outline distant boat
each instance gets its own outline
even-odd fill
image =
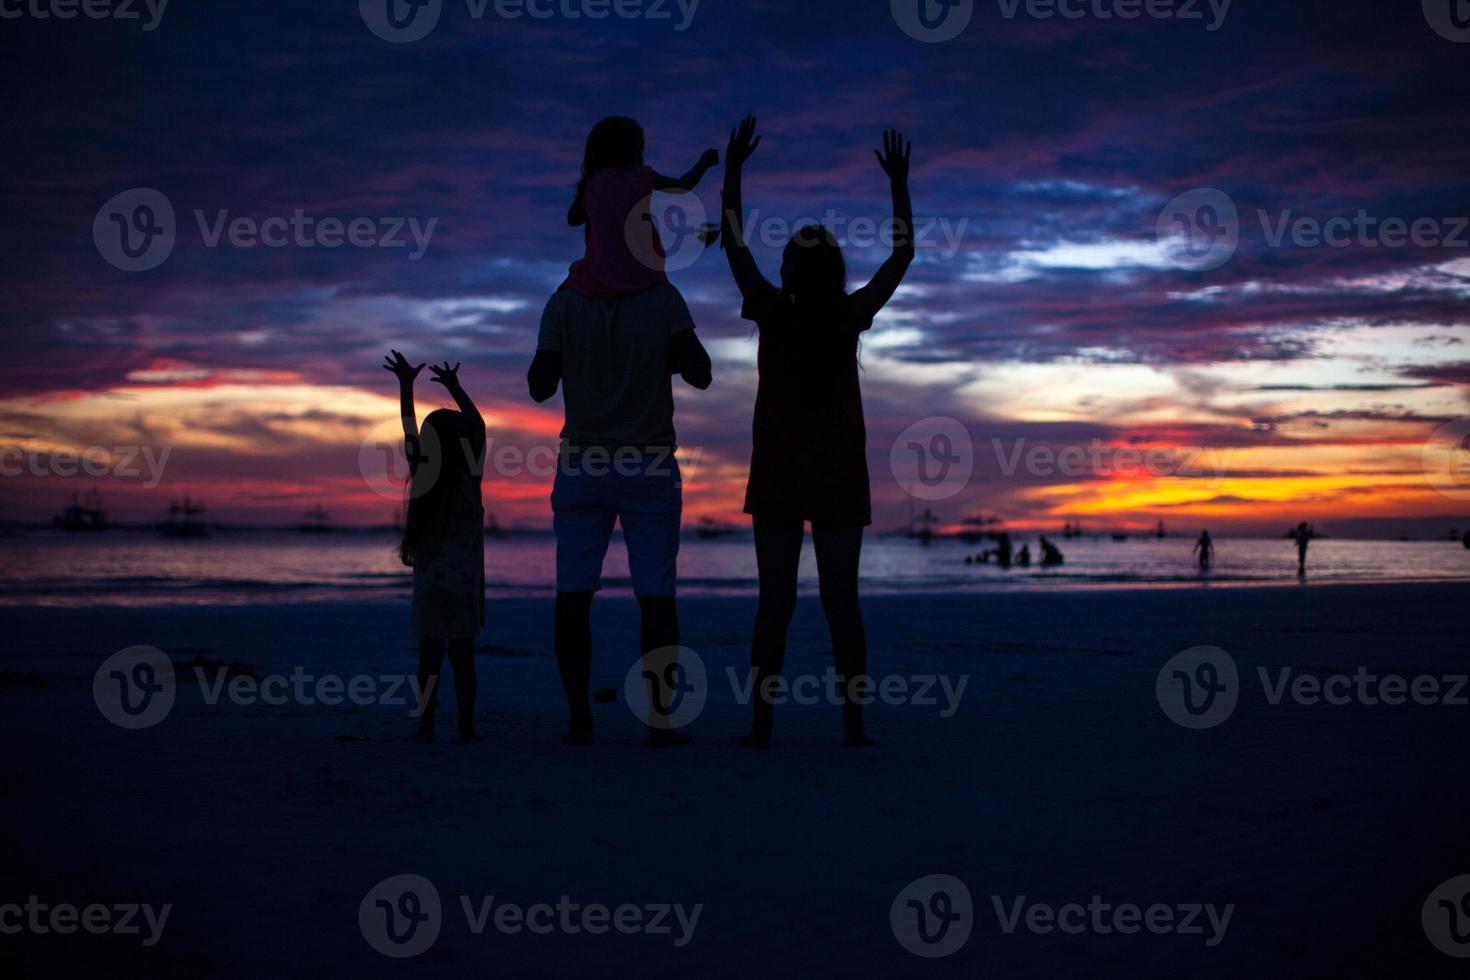
[[[924,511],[917,521],[917,528],[911,511],[906,535],[911,539],[919,541],[923,546],[929,546],[936,535],[934,528],[939,522],[939,518],[926,506]],[[912,499],[909,504],[912,506]]]
[[[200,538],[209,536],[209,531],[203,521],[204,505],[195,503],[187,496],[182,503],[175,501],[170,504],[168,519],[158,525],[158,529],[165,537],[178,538]]]
[[[1164,522],[1159,521],[1157,525],[1156,531],[1154,536],[1158,539],[1164,539],[1168,536],[1165,527]]]
[[[737,529],[731,525],[719,522],[707,516],[700,519],[695,531],[696,536],[703,540],[713,540],[728,537],[737,533]]]
[[[986,528],[1002,523],[999,517],[988,517],[978,514],[965,519],[961,524],[964,529],[957,533],[957,537],[966,544],[977,544],[985,538]]]
[[[107,529],[111,526],[98,493],[94,488],[84,500],[77,494],[73,495],[72,503],[52,519],[56,527],[69,531],[99,531]]]
[[[318,504],[313,508],[305,513],[305,522],[297,526],[297,530],[301,533],[316,534],[328,533],[332,530],[327,512]]]
[[[1112,540],[1120,542],[1128,540],[1128,535],[1125,533],[1113,533],[1111,536]]]

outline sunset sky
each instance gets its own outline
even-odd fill
[[[1027,528],[1080,519],[1093,527],[1171,525],[1277,532],[1300,519],[1393,533],[1404,523],[1470,526],[1470,469],[1459,493],[1437,490],[1425,473],[1426,442],[1470,413],[1470,130],[1470,47],[1435,33],[1418,1],[1236,0],[1215,31],[1199,20],[1007,17],[1007,5],[981,1],[959,38],[926,44],[900,30],[889,1],[703,0],[683,31],[677,3],[667,19],[476,18],[463,0],[447,0],[429,37],[395,45],[369,31],[354,0],[212,4],[174,0],[154,29],[117,20],[6,19],[3,210],[6,367],[0,387],[0,444],[35,452],[169,448],[162,479],[12,474],[0,481],[0,519],[44,520],[76,491],[97,485],[117,519],[156,520],[174,497],[202,497],[216,521],[289,522],[320,500],[340,522],[387,523],[396,503],[363,469],[396,428],[396,387],[379,365],[390,346],[416,360],[456,360],[498,447],[554,447],[562,403],[531,404],[524,383],[542,305],[582,246],[564,220],[588,127],[605,114],[632,114],[646,127],[650,165],[679,174],[747,112],[759,114],[764,141],[747,170],[746,205],[783,222],[888,218],[887,185],[871,153],[884,127],[899,126],[913,142],[915,213],[936,232],[861,350],[877,526],[903,523],[909,500],[889,464],[896,437],[932,417],[957,419],[972,438],[968,484],[930,506],[948,524],[979,511]],[[716,368],[710,392],[678,391],[677,424],[690,466],[686,512],[736,520],[744,487],[757,348],[718,251],[670,274],[688,299]],[[406,227],[407,247],[245,247],[209,238],[222,213],[258,222],[300,211],[313,219],[401,219],[432,232],[420,258]],[[133,187],[157,189],[176,212],[176,245],[159,267],[131,273],[108,264],[93,238],[99,208]],[[1239,249],[1217,269],[1180,268],[1178,242],[1157,233],[1168,202],[1204,187],[1222,191],[1238,210]],[[1432,223],[1446,242],[1271,240],[1283,221],[1356,217]],[[485,506],[507,524],[547,526],[545,475],[491,473]],[[1173,449],[1161,473],[1105,451],[1102,472],[1051,471],[1023,461],[1034,450]],[[854,286],[870,277],[884,250],[851,240],[846,251]],[[697,191],[706,212],[717,214],[719,169]],[[774,278],[780,249],[756,240],[756,257]],[[421,385],[421,411],[447,402],[436,385]]]

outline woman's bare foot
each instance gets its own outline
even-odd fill
[[[653,748],[666,748],[687,745],[694,741],[693,737],[683,732],[665,729],[650,729],[648,735],[648,747]]]
[[[740,744],[749,748],[764,749],[769,749],[771,737],[769,733],[763,733],[752,731],[737,738],[736,741]]]
[[[845,735],[842,743],[842,747],[849,748],[873,747],[878,744],[863,732],[856,732]]]

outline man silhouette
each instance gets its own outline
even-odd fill
[[[544,403],[563,385],[565,422],[552,499],[557,551],[557,593],[554,636],[558,665],[570,713],[568,744],[587,745],[594,739],[589,694],[591,659],[590,610],[615,521],[622,525],[633,589],[639,601],[645,673],[662,676],[669,663],[655,664],[649,654],[680,644],[675,589],[683,490],[677,463],[671,376],[676,373],[698,390],[711,384],[710,358],[695,335],[693,320],[679,292],[666,282],[633,295],[593,298],[565,288],[552,295],[543,314],[536,354],[527,378],[533,400]],[[650,746],[682,745],[689,737],[656,724],[649,728]],[[654,689],[650,700],[661,703],[661,692]]]

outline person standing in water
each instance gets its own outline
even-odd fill
[[[1198,555],[1200,572],[1204,572],[1210,569],[1214,553],[1214,546],[1210,534],[1206,528],[1201,534],[1193,549],[1194,553]]]
[[[1310,541],[1317,535],[1311,525],[1306,522],[1302,522],[1295,528],[1288,532],[1287,537],[1295,542],[1298,552],[1299,563],[1298,576],[1305,576],[1308,551]]]

